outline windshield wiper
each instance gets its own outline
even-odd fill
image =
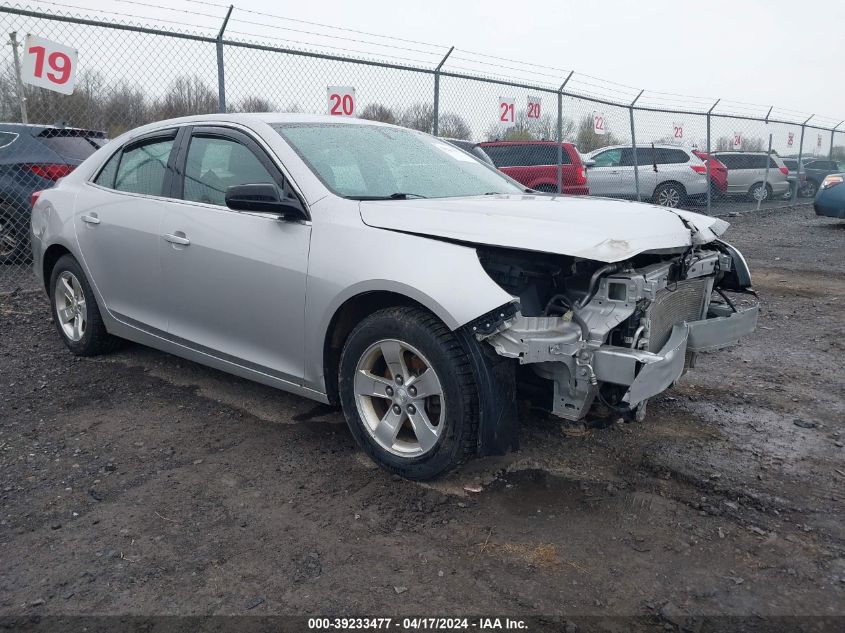
[[[413,193],[398,192],[385,196],[345,196],[348,198],[354,200],[366,201],[385,200],[404,200],[411,197],[416,198],[427,198],[427,196]]]

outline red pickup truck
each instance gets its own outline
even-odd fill
[[[478,144],[491,159],[496,167],[507,175],[530,188],[547,192],[557,192],[558,172],[558,143],[551,141],[491,141]],[[579,153],[572,143],[561,143],[562,182],[563,186],[562,193],[572,195],[589,195],[589,190],[587,185],[586,170]]]

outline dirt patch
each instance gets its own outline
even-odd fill
[[[676,609],[686,614],[845,615],[845,411],[842,357],[845,326],[841,228],[802,209],[739,217],[727,237],[749,256],[762,306],[759,330],[737,347],[702,357],[680,386],[650,402],[647,422],[590,429],[525,415],[519,453],[476,460],[448,478],[419,485],[389,477],[361,456],[338,411],[135,345],[102,359],[76,360],[59,343],[42,293],[21,291],[0,297],[0,614],[298,614],[471,613],[637,615],[659,630]]]

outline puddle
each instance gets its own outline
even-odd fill
[[[570,512],[582,512],[586,510],[597,509],[612,499],[613,495],[608,489],[608,483],[570,479],[539,470],[526,470],[511,473],[495,482],[489,489],[495,501],[504,511],[514,515],[539,514],[552,515]]]

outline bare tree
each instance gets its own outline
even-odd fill
[[[362,111],[359,118],[386,123],[395,124],[398,122],[398,118],[392,109],[384,105],[376,103],[369,103]]]
[[[438,129],[438,135],[442,137],[469,140],[471,135],[471,130],[467,122],[459,115],[455,113],[445,113],[439,116]]]
[[[217,95],[199,76],[178,76],[167,89],[163,97],[155,101],[153,108],[155,118],[162,119],[197,114],[203,114],[216,112],[218,108],[218,100]]]
[[[245,98],[236,104],[233,111],[240,112],[271,112],[276,110],[275,105],[267,99],[259,96],[252,95]]]
[[[433,105],[424,103],[416,103],[408,107],[402,114],[399,122],[402,126],[421,131],[431,133],[433,128],[434,114],[434,110]]]
[[[597,135],[594,131],[594,124],[592,115],[588,114],[581,118],[578,124],[575,140],[576,146],[580,152],[587,153],[604,146],[621,144],[617,136],[609,132],[604,135]]]

